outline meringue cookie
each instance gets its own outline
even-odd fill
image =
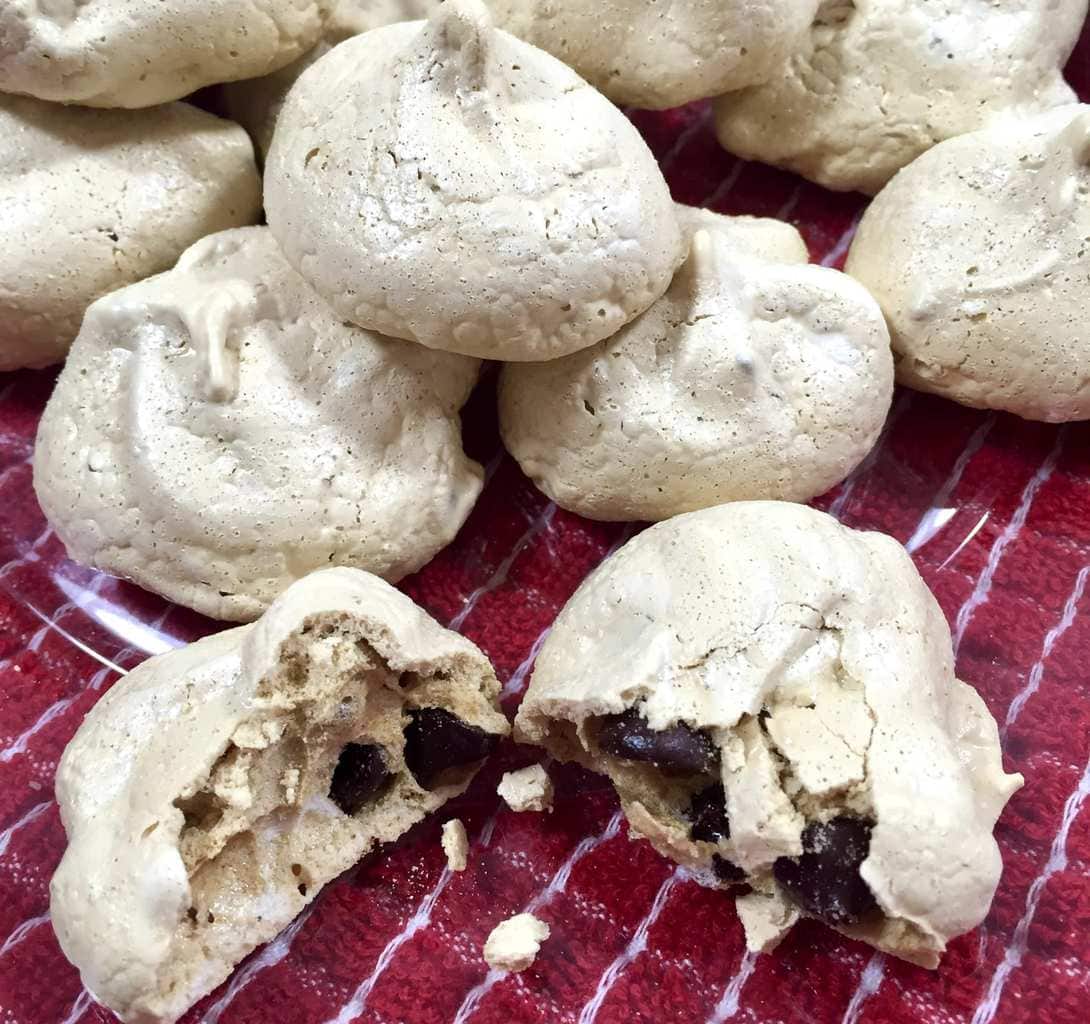
[[[287,264],[266,228],[247,228],[213,235],[187,250],[173,271],[106,296],[92,305],[39,426],[33,479],[43,509],[74,559],[125,577],[214,618],[252,620],[289,584],[312,570],[332,564],[365,568],[393,581],[419,568],[454,536],[481,491],[482,470],[462,453],[458,412],[477,379],[478,361],[423,349],[343,324]]]
[[[504,366],[499,391],[500,425],[505,444],[528,476],[561,507],[590,518],[608,520],[655,520],[732,500],[769,497],[803,502],[821,493],[846,476],[874,446],[892,398],[893,370],[887,329],[875,301],[847,275],[821,267],[768,262],[755,253],[798,260],[806,250],[794,230],[775,221],[743,221],[695,211],[683,214],[689,230],[698,224],[689,258],[665,294],[647,312],[606,341],[557,361]]]
[[[207,233],[254,222],[261,211],[261,186],[249,141],[239,127],[186,104],[170,104],[153,111],[96,111],[68,108],[28,98],[0,95],[0,229],[5,241],[0,257],[0,371],[61,362],[77,333],[86,307],[104,293],[170,267],[184,249]]]
[[[725,148],[736,155],[785,167],[829,188],[874,193],[899,169],[939,141],[995,123],[1023,118],[1076,99],[1061,71],[1080,34],[1087,10],[1087,0],[963,0],[955,5],[941,0],[823,0],[806,43],[788,60],[783,73],[769,81],[722,97],[715,105],[717,135]]]
[[[224,84],[221,92],[227,114],[248,131],[260,156],[264,158],[267,154],[279,113],[287,94],[302,72],[340,42],[363,32],[397,22],[425,18],[438,4],[440,0],[341,0],[334,6],[326,23],[320,42],[304,56],[270,75]]]
[[[488,659],[472,643],[438,625],[409,599],[379,579],[357,570],[333,569],[313,574],[289,588],[255,625],[236,628],[147,661],[122,680],[93,708],[63,754],[57,776],[57,797],[69,844],[51,884],[51,919],[63,952],[79,969],[87,991],[126,1021],[173,1021],[226,978],[237,962],[288,924],[322,887],[379,844],[389,842],[467,787],[485,750],[509,729],[497,706],[499,685]],[[444,718],[477,744],[476,757],[447,750],[449,766],[422,786],[414,736],[427,716]]]
[[[954,678],[949,627],[902,546],[884,535],[851,531],[820,511],[787,503],[746,501],[690,513],[651,527],[602,564],[564,607],[542,649],[514,727],[517,740],[542,744],[554,757],[579,761],[610,776],[632,827],[666,856],[697,870],[711,869],[722,883],[748,882],[765,899],[747,901],[743,917],[753,947],[767,949],[802,912],[822,917],[846,934],[924,966],[935,966],[949,939],[975,927],[986,915],[1002,866],[991,831],[1021,776],[1003,774],[997,727],[975,690]],[[825,847],[811,841],[816,831],[838,841]],[[823,854],[844,856],[845,864],[820,863]]]
[[[776,4],[761,0],[680,0],[666,5],[649,4],[644,0],[605,0],[591,5],[582,0],[487,0],[498,25],[564,61],[616,103],[661,110],[768,80],[777,74],[788,57],[802,44],[818,7],[818,0],[782,0]]]
[[[1085,283],[1090,273],[1090,106],[1071,106],[1013,125],[976,132],[940,144],[899,173],[869,206],[850,250],[846,270],[871,289],[890,323],[898,380],[914,388],[936,393],[970,406],[1005,410],[1030,419],[1056,422],[1090,418],[1090,345],[1086,340]]]
[[[0,91],[35,96],[44,100],[98,107],[141,108],[177,99],[210,84],[266,74],[297,59],[317,43],[332,0],[254,0],[245,4],[229,0],[79,0],[75,2],[43,3],[39,0],[7,0],[0,8]]]
[[[503,360],[542,360],[567,354],[607,337],[650,305],[665,289],[683,254],[679,229],[663,176],[637,130],[609,102],[553,57],[492,27],[481,0],[447,0],[428,21],[386,26],[342,43],[303,73],[284,104],[266,166],[265,201],[270,226],[287,257],[344,318],[364,326],[436,348]]]

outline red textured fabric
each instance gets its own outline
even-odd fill
[[[232,1024],[358,1020],[386,1024],[802,1022],[969,1024],[1085,1024],[1090,1013],[1090,679],[1083,665],[1090,646],[1090,425],[1053,427],[972,411],[923,395],[899,391],[883,441],[852,478],[815,503],[853,526],[884,530],[909,545],[959,638],[958,672],[977,686],[1002,725],[1008,764],[1028,778],[997,826],[1006,869],[993,908],[982,928],[954,942],[939,971],[929,972],[891,960],[809,922],[798,926],[774,956],[748,957],[730,898],[696,885],[627,833],[608,785],[584,771],[554,765],[558,804],[551,815],[515,814],[499,806],[494,787],[501,772],[534,761],[534,753],[507,743],[469,791],[446,811],[465,818],[473,845],[467,872],[446,873],[434,818],[326,888],[306,915],[188,1014],[185,1021]],[[30,460],[36,423],[56,375],[45,372],[0,376],[0,893],[0,1020],[21,1024],[114,1020],[83,993],[76,971],[63,960],[48,921],[48,881],[65,843],[51,788],[57,759],[89,707],[120,675],[165,642],[187,641],[217,628],[211,621],[66,560],[32,496]],[[634,528],[592,523],[557,509],[532,487],[500,447],[494,417],[494,374],[475,394],[465,418],[467,447],[489,470],[489,484],[457,541],[402,587],[442,622],[454,622],[490,655],[507,687],[505,709],[514,713],[538,642],[576,585]],[[831,194],[784,173],[730,159],[714,142],[707,103],[674,111],[631,115],[662,164],[677,199],[723,211],[781,216],[799,225],[816,260],[839,265],[864,200]],[[480,946],[493,925],[528,906],[551,925],[552,934],[533,967],[520,975],[489,974]],[[1090,37],[1085,37],[1067,72],[1082,95],[1090,98]]]

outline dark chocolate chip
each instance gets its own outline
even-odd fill
[[[746,872],[722,856],[715,854],[712,863],[714,873],[719,880],[726,883],[740,883],[746,880]]]
[[[467,765],[482,760],[490,754],[496,745],[498,737],[466,723],[442,708],[427,707],[410,710],[410,722],[405,729],[405,758],[407,766],[420,786],[428,789],[441,773],[451,768]]]
[[[725,805],[725,794],[722,784],[715,784],[695,793],[692,797],[687,816],[691,823],[690,834],[692,840],[714,842],[730,837],[730,827]]]
[[[873,894],[860,874],[859,868],[868,855],[872,823],[861,819],[842,816],[825,823],[813,822],[806,826],[802,835],[804,854],[798,858],[779,858],[772,867],[777,880],[793,900],[814,916],[828,923],[841,925],[853,923],[878,906]]]
[[[345,814],[353,815],[378,793],[391,776],[380,747],[376,745],[349,743],[342,750],[332,777],[329,796]]]
[[[682,723],[665,730],[652,730],[637,708],[631,708],[620,714],[604,717],[599,725],[598,747],[607,753],[624,760],[651,763],[661,768],[682,773],[709,773],[715,770],[718,762],[717,751],[707,735]]]

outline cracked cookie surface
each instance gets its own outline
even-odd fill
[[[922,965],[935,967],[948,940],[978,925],[988,910],[1002,868],[992,826],[1022,778],[1003,773],[996,725],[974,689],[954,677],[949,627],[901,545],[881,534],[852,532],[821,512],[787,502],[740,502],[675,517],[638,535],[590,576],[565,607],[542,648],[516,722],[516,737],[609,775],[632,827],[662,853],[722,886],[744,885],[737,902],[751,948],[770,949],[802,914],[809,914],[855,938]],[[637,760],[615,740],[617,716],[626,716],[650,736],[688,733],[689,740],[650,744],[654,754]],[[711,746],[715,756],[700,763],[690,753]]]
[[[1014,124],[973,133],[940,144],[906,168],[881,192],[864,214],[845,268],[877,298],[890,326],[898,381],[976,407],[1006,410],[1029,419],[1056,422],[1090,419],[1090,349],[1086,344],[1085,292],[1090,270],[1090,106],[1074,105]]]
[[[1063,80],[1062,69],[1078,38],[1087,12],[1087,0],[959,0],[823,0],[806,41],[788,60],[782,74],[766,83],[726,94],[715,103],[716,132],[725,148],[736,155],[785,167],[830,188],[876,193],[898,169],[938,142],[994,123],[1029,116],[1075,100],[1075,94]]]
[[[187,247],[210,233],[255,222],[261,209],[261,185],[248,140],[238,126],[184,103],[171,103],[153,111],[98,111],[70,108],[26,97],[0,95],[0,230],[5,238],[0,260],[0,371],[49,365],[63,360],[89,304],[107,292],[169,268]]]
[[[580,0],[554,0],[546,5],[537,0],[486,0],[499,26],[561,59],[616,103],[661,110],[771,79],[791,53],[802,44],[817,7],[817,0],[676,0],[668,4],[648,3],[644,0],[601,0],[593,4]]]
[[[459,411],[478,377],[478,360],[422,348],[343,323],[284,260],[267,228],[254,227],[212,235],[186,251],[174,270],[106,296],[92,306],[39,425],[34,474],[37,498],[73,558],[127,578],[216,619],[252,620],[289,584],[309,572],[332,564],[360,567],[394,581],[422,566],[455,535],[479,495],[483,472],[462,450]]]
[[[144,108],[180,98],[210,84],[266,74],[295,60],[316,43],[333,0],[83,0],[43,3],[38,0],[7,0],[0,8],[0,91],[31,95],[45,100],[95,107]]]
[[[332,569],[312,574],[286,591],[257,623],[221,633],[143,663],[112,689],[89,714],[61,759],[56,791],[69,844],[51,885],[51,916],[59,941],[90,992],[126,1021],[172,1021],[225,978],[237,962],[288,924],[321,888],[379,844],[391,841],[466,787],[487,751],[509,728],[496,703],[500,686],[487,659],[474,645],[437,624],[406,597],[381,580],[358,570]],[[413,714],[438,710],[489,742],[465,758],[455,750],[441,766],[432,752],[430,778],[422,785],[405,735]]]
[[[299,59],[271,74],[222,84],[221,91],[227,115],[242,125],[249,133],[262,160],[267,155],[278,116],[288,92],[303,72],[336,45],[351,37],[372,29],[399,22],[425,18],[441,0],[340,0],[335,4],[326,23],[319,43]]]
[[[655,520],[732,500],[767,498],[808,501],[847,475],[871,449],[879,434],[892,398],[893,369],[886,326],[874,300],[849,277],[831,269],[806,265],[806,249],[792,226],[771,219],[726,217],[707,211],[678,206],[679,218],[693,247],[666,293],[637,319],[594,347],[545,363],[508,364],[502,373],[499,391],[500,424],[505,444],[531,479],[560,506],[591,518],[609,520]]]
[[[680,232],[662,173],[636,129],[612,104],[556,59],[494,27],[481,0],[448,0],[427,21],[389,25],[344,42],[303,72],[282,109],[266,165],[265,200],[269,224],[288,259],[345,319],[425,346],[504,360],[541,360],[561,356],[606,338],[661,296],[683,255]]]

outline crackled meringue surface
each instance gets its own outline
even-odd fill
[[[152,111],[99,111],[70,108],[25,97],[0,95],[0,227],[4,240],[0,256],[0,371],[49,365],[62,360],[77,333],[87,305],[105,293],[170,267],[187,246],[209,233],[254,222],[260,213],[261,185],[248,139],[239,127],[187,104],[172,103]]]
[[[447,0],[428,20],[388,26],[345,41],[303,73],[284,104],[266,166],[265,199],[269,225],[289,260],[346,320],[434,348],[505,360],[537,360],[559,357],[608,337],[662,294],[683,255],[679,228],[661,171],[635,128],[612,104],[555,58],[493,27],[481,0]]]
[[[297,59],[317,43],[332,0],[142,0],[56,0],[8,0],[0,6],[0,91],[32,95],[44,100],[98,107],[142,108],[177,99],[210,84],[267,74]]]
[[[1075,44],[1087,14],[1087,0],[962,0],[954,5],[944,0],[822,0],[808,39],[787,62],[783,73],[762,84],[724,95],[715,105],[716,127],[720,141],[731,153],[785,167],[830,188],[876,193],[897,170],[939,141],[1000,122],[1013,121],[1076,100],[1061,71]]]
[[[221,90],[227,114],[249,131],[260,157],[267,155],[279,113],[287,94],[302,72],[336,45],[357,34],[390,24],[427,17],[441,0],[341,0],[334,4],[318,44],[299,59],[269,75],[224,84]]]
[[[516,721],[516,739],[542,744],[557,758],[574,759],[611,775],[631,825],[665,855],[697,869],[707,868],[716,853],[744,872],[754,892],[739,901],[751,948],[769,948],[800,915],[771,873],[778,858],[799,856],[804,824],[847,813],[874,821],[862,875],[881,913],[840,930],[908,960],[933,967],[950,939],[978,925],[988,910],[1002,868],[992,826],[1022,778],[1003,773],[996,725],[976,691],[954,677],[948,623],[902,547],[884,535],[851,531],[820,511],[784,502],[741,502],[683,515],[648,528],[600,566],[565,606],[543,646]],[[601,719],[635,707],[652,731],[683,724],[703,732],[718,751],[730,829],[717,843],[693,840],[681,809],[688,795],[675,777],[607,755],[597,746]]]
[[[545,363],[513,364],[504,367],[499,392],[500,424],[505,444],[534,482],[560,506],[593,519],[655,520],[732,500],[763,498],[807,501],[847,475],[873,446],[888,412],[894,380],[889,338],[880,309],[862,287],[838,271],[803,264],[806,250],[795,229],[779,221],[723,216],[679,206],[680,219],[692,241],[691,253],[664,296],[636,320],[593,348]]]
[[[975,407],[1002,409],[1033,420],[1059,421],[1090,419],[1090,346],[1086,334],[1086,283],[1090,270],[1090,106],[1073,105],[1022,122],[966,135],[940,144],[899,173],[866,210],[845,268],[872,291],[889,321],[899,382]]]
[[[172,1022],[226,978],[237,962],[288,924],[325,885],[380,843],[391,841],[467,786],[478,765],[466,763],[426,789],[415,781],[405,730],[413,709],[441,707],[484,735],[500,737],[509,729],[496,704],[499,685],[488,659],[473,644],[436,623],[408,598],[381,580],[359,570],[331,569],[309,575],[286,591],[257,623],[230,630],[145,662],[122,680],[93,708],[63,754],[57,774],[57,797],[69,844],[51,884],[50,916],[59,941],[90,993],[127,1022]],[[390,778],[364,805],[349,811],[335,803],[335,767],[347,743],[377,746]]]
[[[186,251],[174,270],[106,296],[92,306],[40,423],[33,478],[41,506],[73,558],[129,579],[214,618],[252,620],[294,579],[331,564],[365,568],[393,581],[423,565],[456,534],[480,492],[483,471],[462,452],[458,412],[477,379],[478,361],[400,342],[342,323],[284,260],[267,228],[254,227],[212,235]]]
[[[681,0],[667,4],[648,3],[644,0],[606,0],[594,4],[579,0],[487,0],[497,24],[513,34],[555,55],[617,103],[661,110],[765,81],[777,74],[786,59],[802,44],[818,6],[818,0]]]

